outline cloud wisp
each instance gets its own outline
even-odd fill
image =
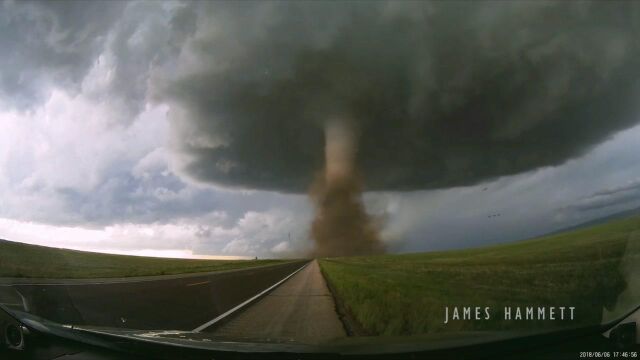
[[[567,207],[566,210],[573,211],[584,212],[594,210],[598,210],[633,203],[640,201],[640,179],[626,184],[606,189],[600,190],[582,198],[575,203]]]

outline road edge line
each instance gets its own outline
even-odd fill
[[[231,315],[235,312],[245,307],[266,294],[284,282],[304,268],[311,263],[311,260],[299,268],[276,283],[252,297],[246,300],[238,305],[215,318],[207,322],[192,330],[192,332],[198,333],[205,329],[210,327],[214,325],[227,317]]]

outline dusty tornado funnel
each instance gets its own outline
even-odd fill
[[[329,121],[325,127],[325,161],[324,170],[317,175],[310,189],[310,195],[315,205],[316,213],[311,229],[311,234],[315,242],[315,246],[313,255],[319,257],[361,255],[383,253],[384,247],[379,237],[377,224],[366,212],[362,199],[363,182],[361,176],[355,168],[355,157],[357,146],[357,140],[355,132],[348,122],[339,120]]]

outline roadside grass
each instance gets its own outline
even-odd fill
[[[132,256],[105,254],[47,247],[0,240],[0,277],[62,278],[99,278],[145,276],[217,271],[236,269],[288,262],[288,260],[204,260],[178,259]]]
[[[371,335],[412,335],[447,331],[544,329],[602,323],[603,309],[614,309],[620,313],[629,309],[615,302],[627,286],[629,264],[640,263],[640,216],[591,227],[545,237],[488,247],[455,251],[320,259],[322,272],[350,315]],[[576,306],[575,321],[516,320],[504,321],[504,306]],[[491,320],[454,320],[444,325],[445,306],[470,306],[491,307]],[[635,299],[636,305],[640,304],[640,299]]]

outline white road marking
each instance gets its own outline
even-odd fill
[[[242,308],[256,299],[260,297],[287,280],[308,265],[311,262],[308,262],[302,266],[281,280],[256,295],[245,301],[233,308],[213,319],[191,331],[195,332],[200,332],[205,329],[213,325],[238,310]]]
[[[202,285],[210,283],[210,281],[203,281],[201,282],[193,283],[185,285],[188,286],[186,287],[193,286]]]

